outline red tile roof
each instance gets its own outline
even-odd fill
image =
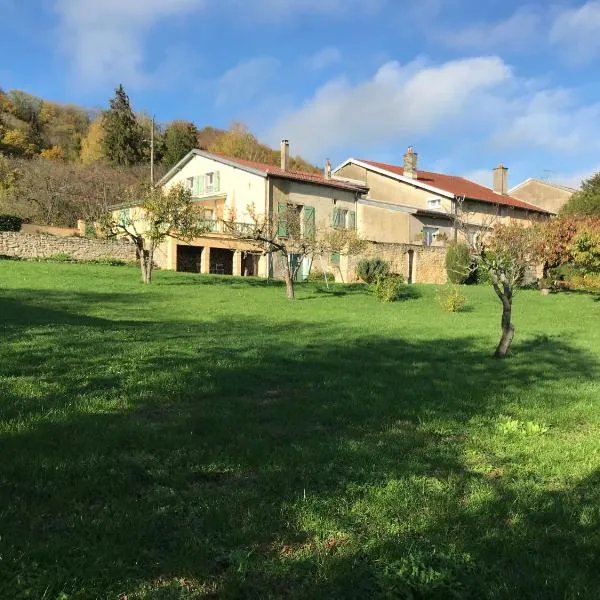
[[[353,184],[349,182],[326,177],[322,174],[318,173],[312,173],[288,170],[284,170],[275,165],[231,157],[215,153],[208,153],[223,159],[231,163],[235,163],[241,166],[265,172],[269,176],[281,178],[308,183],[352,191],[365,191],[369,188],[365,185]]]
[[[424,184],[443,190],[452,194],[457,197],[462,197],[483,202],[514,207],[544,213],[548,213],[545,210],[507,195],[497,194],[491,189],[473,182],[461,177],[437,173],[422,171],[417,171],[417,181]],[[402,176],[404,175],[404,169],[401,167],[368,160],[360,160],[360,162],[365,163],[374,167]]]

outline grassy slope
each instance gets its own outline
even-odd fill
[[[488,288],[468,288],[471,311],[455,315],[442,312],[435,303],[433,287],[416,288],[422,297],[384,306],[358,290],[338,288],[328,294],[314,285],[300,289],[296,303],[285,301],[283,288],[261,282],[158,272],[154,285],[143,288],[134,269],[0,261],[0,581],[6,597],[59,598],[160,598],[233,597],[347,598],[388,597],[461,598],[597,598],[600,587],[600,383],[600,301],[591,295],[542,296],[525,291],[515,299],[516,340],[512,359],[500,363],[489,358],[498,337],[499,305]]]

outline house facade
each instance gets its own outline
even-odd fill
[[[460,235],[455,226],[455,218],[458,212],[469,225],[468,236],[475,235],[483,228],[487,228],[496,223],[514,220],[527,224],[550,216],[547,210],[514,197],[507,192],[507,169],[502,164],[494,170],[494,190],[460,177],[417,170],[417,154],[410,147],[404,157],[403,167],[373,161],[350,158],[334,170],[334,176],[344,181],[364,184],[369,190],[366,196],[359,200],[359,234],[375,242],[390,242],[429,246],[440,246]],[[370,222],[369,207],[386,208],[393,213],[382,227],[362,227]]]
[[[577,190],[534,178],[530,178],[509,190],[510,195],[516,198],[539,207],[552,213],[557,214],[560,210],[570,199],[573,194]]]
[[[276,257],[264,254],[253,244],[230,235],[228,226],[231,222],[240,227],[253,225],[253,218],[271,217],[283,208],[293,207],[301,216],[300,221],[316,231],[334,226],[349,229],[356,229],[358,198],[367,192],[365,186],[335,179],[326,174],[297,172],[289,170],[289,144],[285,139],[282,143],[282,156],[281,167],[218,155],[194,149],[168,172],[159,183],[167,190],[174,185],[182,185],[191,191],[193,200],[201,210],[203,219],[209,230],[206,234],[188,242],[169,238],[155,250],[155,263],[161,268],[181,271],[230,275],[279,276],[280,266]],[[345,257],[326,257],[316,266],[333,272],[342,280],[346,280],[348,264]],[[307,277],[312,265],[306,258],[299,271],[299,277]]]

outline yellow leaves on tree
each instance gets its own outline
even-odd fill
[[[102,141],[104,136],[104,131],[102,125],[102,119],[100,118],[91,123],[89,127],[88,133],[82,140],[80,158],[81,162],[86,163],[96,162],[104,159],[104,154]]]
[[[51,148],[42,150],[40,154],[41,158],[49,160],[65,160],[66,156],[64,151],[60,146],[56,146],[56,145]]]

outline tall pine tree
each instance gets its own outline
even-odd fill
[[[131,108],[129,98],[121,84],[115,91],[115,96],[110,101],[110,109],[104,112],[102,122],[104,132],[102,143],[105,157],[111,164],[122,166],[128,166],[136,164],[142,161],[144,155],[143,150],[144,143],[142,130]]]

